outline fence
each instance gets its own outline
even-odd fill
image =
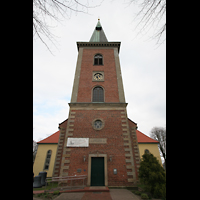
[[[46,191],[60,190],[77,189],[81,189],[85,187],[86,185],[86,181],[87,175],[78,175],[76,176],[72,176],[58,177],[46,178],[45,192]],[[48,187],[48,190],[46,189],[47,185],[52,187]],[[58,183],[55,185],[53,187],[53,183]]]

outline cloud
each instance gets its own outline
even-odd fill
[[[49,101],[45,102],[42,104],[38,104],[34,105],[33,110],[33,139],[38,142],[39,138],[43,139],[47,137],[47,135],[55,133],[58,129],[59,123],[63,122],[64,120],[68,118],[69,107],[67,101],[63,99],[58,99],[54,101]]]

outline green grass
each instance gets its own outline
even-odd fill
[[[56,198],[56,197],[60,195],[60,193],[57,189],[57,191],[55,191],[52,193],[47,193],[49,192],[45,193],[35,194],[32,196],[37,198],[38,197],[41,199],[47,200],[46,199],[50,200],[51,198],[51,200]]]
[[[58,182],[54,182],[52,183],[48,183],[47,187],[46,185],[46,190],[50,190],[49,189],[58,187]],[[42,188],[33,188],[33,191],[44,190],[45,190],[45,186],[40,187]]]

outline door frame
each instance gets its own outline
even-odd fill
[[[104,176],[105,186],[108,186],[107,170],[107,154],[89,154],[88,161],[88,176],[87,185],[90,186],[91,186],[91,163],[92,157],[104,157]]]

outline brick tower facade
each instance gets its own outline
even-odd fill
[[[54,168],[53,176],[64,176],[87,175],[87,186],[131,186],[135,185],[138,179],[138,171],[140,159],[136,134],[137,124],[127,118],[126,105],[122,79],[119,58],[120,42],[108,42],[99,20],[89,42],[77,42],[78,52],[78,56],[72,93],[69,112],[68,119],[59,124],[60,133]]]

